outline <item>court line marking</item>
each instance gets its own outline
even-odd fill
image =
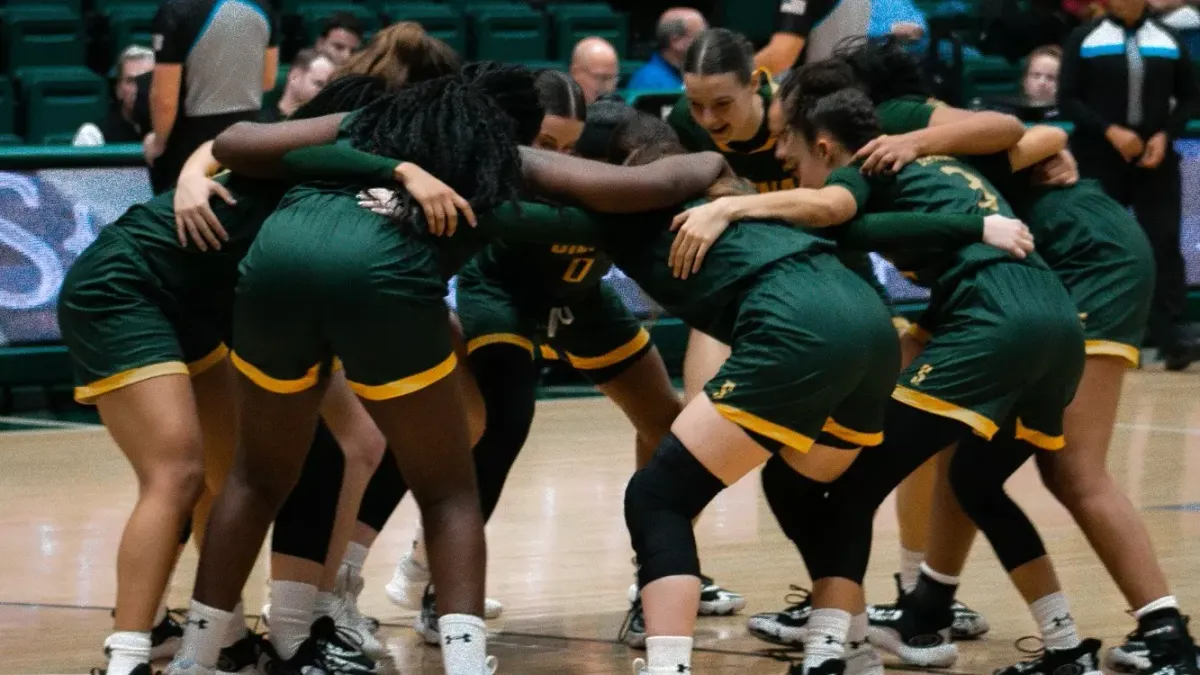
[[[74,422],[36,418],[30,418],[14,416],[0,416],[0,424],[7,424],[40,427],[57,430],[68,429],[98,429],[104,425],[98,424]]]
[[[1143,430],[1168,433],[1178,433],[1188,435],[1200,434],[1200,427],[1184,427],[1136,423],[1127,423],[1119,422],[1114,425],[1118,428],[1133,430]]]

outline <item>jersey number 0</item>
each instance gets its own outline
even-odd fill
[[[562,280],[571,283],[579,283],[587,276],[595,261],[595,258],[589,257],[574,257],[568,265],[562,276]]]

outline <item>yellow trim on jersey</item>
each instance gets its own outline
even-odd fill
[[[330,368],[330,373],[331,375],[339,371],[344,370],[344,365],[340,358],[334,357],[332,360]]]
[[[538,344],[538,351],[541,358],[545,360],[559,360],[560,358],[559,353],[551,346],[547,344]]]
[[[1052,436],[1029,428],[1025,426],[1019,417],[1017,420],[1015,435],[1017,439],[1025,441],[1043,450],[1052,451],[1057,451],[1065,448],[1065,439],[1063,435]]]
[[[526,350],[530,353],[531,359],[534,355],[534,347],[532,341],[527,338],[517,334],[507,333],[494,333],[481,336],[468,341],[467,344],[467,353],[469,354],[482,347],[493,344],[509,344],[520,347]]]
[[[761,435],[777,441],[793,449],[803,453],[807,453],[815,441],[804,435],[727,404],[719,403],[713,403],[719,414],[737,425]]]
[[[939,416],[957,420],[971,427],[977,435],[990,441],[998,429],[997,424],[983,415],[950,403],[924,393],[901,386],[896,386],[892,395],[893,399],[923,411]]]
[[[1087,340],[1085,343],[1085,353],[1089,355],[1106,355],[1117,356],[1125,359],[1132,367],[1136,368],[1140,362],[1140,352],[1138,348],[1130,345],[1113,341],[1103,340]]]
[[[414,393],[433,384],[451,374],[457,365],[457,356],[452,352],[444,361],[422,372],[402,378],[398,380],[380,385],[366,385],[349,381],[352,390],[359,396],[366,399],[376,401],[386,400]]]
[[[317,384],[319,379],[320,363],[315,364],[304,373],[300,378],[289,380],[279,379],[268,375],[257,367],[241,358],[236,352],[230,352],[230,358],[235,368],[259,387],[276,394],[292,394],[299,393],[311,388]]]
[[[228,347],[223,344],[219,344],[212,352],[201,358],[186,364],[190,375],[193,377],[200,375],[219,363],[229,355],[230,351]]]
[[[126,370],[103,378],[87,385],[74,387],[74,399],[81,404],[93,404],[97,398],[103,395],[142,381],[162,376],[175,374],[189,376],[188,364],[178,361],[168,361]]]
[[[932,332],[916,323],[912,323],[903,333],[915,339],[922,345],[928,344],[932,337]]]
[[[822,432],[827,433],[846,442],[853,443],[861,447],[873,447],[881,444],[884,438],[883,431],[879,432],[871,433],[856,431],[840,424],[831,417],[826,420],[822,428]]]
[[[592,357],[581,357],[566,352],[567,359],[574,368],[581,370],[595,370],[609,367],[620,363],[633,356],[650,342],[650,333],[641,327],[635,337],[623,345],[603,355]]]
[[[893,326],[899,335],[906,335],[913,324],[905,318],[901,316],[894,316],[891,321]]]

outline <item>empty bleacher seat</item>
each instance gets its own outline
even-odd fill
[[[460,54],[466,54],[467,38],[466,20],[462,14],[446,4],[427,2],[399,2],[394,1],[383,4],[382,13],[388,24],[404,21],[412,21],[420,24],[428,34],[444,42]]]
[[[554,56],[560,59],[570,59],[574,46],[583,38],[593,36],[604,38],[615,47],[619,55],[624,55],[628,49],[628,21],[625,15],[614,12],[608,5],[601,3],[552,3],[546,5],[546,10],[553,19],[555,39]]]
[[[507,61],[534,61],[547,59],[548,36],[547,21],[544,15],[523,4],[509,3],[477,3],[467,5],[464,10],[470,20],[474,53],[473,58]]]
[[[27,7],[58,7],[69,11],[77,15],[82,15],[83,5],[81,0],[0,0],[0,8]]]
[[[0,76],[0,144],[11,144],[20,143],[21,139],[15,134],[15,101],[12,83],[6,78]]]
[[[157,9],[154,5],[129,4],[114,5],[109,11],[108,17],[109,35],[112,57],[116,58],[125,48],[135,44],[148,47],[152,46],[153,22]]]
[[[94,0],[93,4],[94,12],[99,15],[104,16],[108,16],[113,10],[129,8],[149,8],[157,12],[159,4],[158,0]]]
[[[2,14],[3,32],[0,36],[0,42],[3,46],[6,66],[10,74],[20,68],[32,66],[72,66],[84,64],[86,51],[84,24],[79,15],[61,6],[7,7]]]
[[[28,67],[17,72],[17,86],[24,109],[24,135],[28,143],[70,143],[75,132],[82,124],[103,119],[108,106],[108,86],[104,79],[84,67]]]
[[[982,99],[1011,96],[1019,93],[1022,68],[1020,65],[1010,63],[1002,57],[984,56],[964,59],[962,83],[963,100],[968,104]]]
[[[665,119],[678,100],[683,94],[678,91],[666,92],[644,91],[625,92],[626,101],[633,107],[641,111],[658,116]]]

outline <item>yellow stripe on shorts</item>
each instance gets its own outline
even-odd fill
[[[1025,426],[1019,417],[1016,424],[1015,438],[1025,441],[1043,450],[1052,451],[1057,451],[1065,448],[1065,439],[1063,435],[1052,436],[1029,428]]]
[[[814,443],[813,439],[745,411],[726,404],[714,403],[716,410],[724,417],[737,425],[761,435],[772,439],[802,453],[807,453]]]
[[[311,388],[316,385],[319,379],[320,363],[315,364],[299,378],[291,380],[278,379],[268,375],[258,368],[243,359],[235,352],[230,352],[230,360],[236,368],[256,385],[261,388],[276,394],[290,394],[299,393]]]
[[[1085,343],[1085,353],[1088,355],[1108,355],[1120,357],[1126,360],[1130,365],[1130,367],[1136,368],[1140,362],[1140,350],[1134,346],[1113,341],[1103,340],[1087,340]]]
[[[74,399],[81,404],[93,404],[98,397],[136,383],[157,377],[175,374],[190,376],[188,365],[179,361],[169,361],[127,370],[106,377],[89,384],[75,387],[74,392]]]
[[[361,398],[376,401],[386,400],[414,393],[435,383],[453,372],[457,364],[457,356],[452,352],[444,361],[422,372],[391,382],[379,385],[366,385],[349,381],[350,388]]]
[[[201,358],[188,363],[187,366],[190,375],[194,377],[202,374],[216,365],[226,358],[230,352],[229,348],[223,344],[219,344],[213,351]]]
[[[603,355],[592,357],[582,357],[567,353],[567,359],[574,368],[581,370],[596,370],[606,368],[618,364],[634,355],[648,344],[651,338],[649,332],[641,327],[635,337],[623,345]]]
[[[882,432],[869,433],[856,431],[840,424],[831,417],[826,420],[821,431],[827,433],[846,442],[855,444],[861,447],[872,447],[880,445],[883,441],[884,436]]]
[[[990,441],[999,428],[995,422],[980,414],[970,410],[947,402],[927,394],[903,387],[898,385],[893,391],[892,398],[907,405],[932,414],[960,421],[972,428],[976,434]]]
[[[481,336],[473,339],[467,342],[467,353],[469,354],[482,347],[493,344],[511,344],[522,348],[528,351],[532,357],[535,353],[532,341],[525,337],[517,334],[507,333],[494,333]]]

